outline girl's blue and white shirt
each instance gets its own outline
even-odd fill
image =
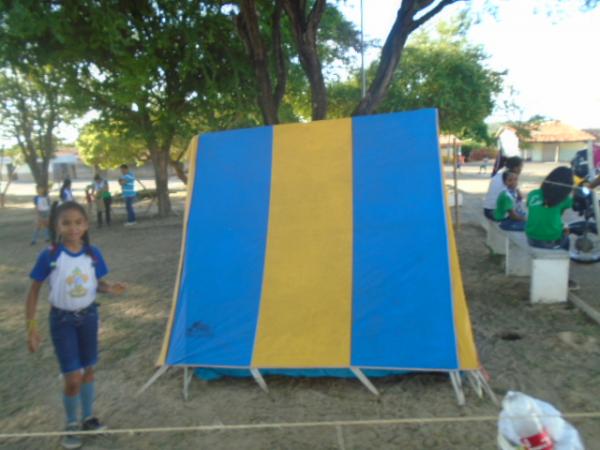
[[[90,246],[90,253],[85,246],[79,253],[72,253],[61,244],[56,249],[48,248],[41,252],[30,274],[31,279],[42,282],[49,278],[49,300],[52,305],[57,308],[70,311],[76,311],[87,307],[95,301],[98,281],[109,272],[101,253],[96,247]],[[93,254],[92,258],[88,253]]]

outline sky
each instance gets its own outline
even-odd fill
[[[506,84],[515,92],[512,98],[520,110],[508,114],[497,110],[487,121],[494,122],[508,120],[525,120],[535,115],[540,115],[561,121],[579,128],[600,128],[600,5],[594,10],[584,13],[579,9],[580,1],[576,0],[557,1],[531,0],[493,0],[492,4],[497,7],[495,17],[484,12],[483,0],[472,0],[472,10],[479,14],[480,22],[473,25],[468,35],[472,43],[482,45],[489,57],[489,67],[495,70],[507,70]],[[363,0],[365,39],[380,39],[382,45],[393,23],[401,0]],[[345,14],[356,23],[360,25],[360,0],[347,0],[343,9]],[[445,9],[435,20],[446,19],[464,6],[467,2],[460,2]],[[365,59],[370,60],[378,55],[378,51],[372,51]],[[429,26],[436,26],[433,19]],[[510,94],[504,94],[502,98],[508,98]]]

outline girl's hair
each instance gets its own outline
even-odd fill
[[[546,177],[541,186],[544,199],[544,204],[549,207],[552,207],[557,205],[566,199],[572,191],[573,187],[573,173],[570,168],[562,166],[556,168]]]
[[[51,241],[52,252],[55,253],[62,238],[57,233],[57,225],[61,215],[65,212],[71,210],[77,210],[88,222],[88,218],[85,210],[83,206],[76,202],[72,201],[65,202],[59,205],[56,201],[52,203],[49,219],[49,230]],[[84,250],[88,256],[90,256],[95,263],[95,257],[93,254],[88,231],[86,231],[82,237],[84,246]]]

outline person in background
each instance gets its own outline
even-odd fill
[[[479,173],[487,173],[487,169],[489,164],[489,157],[487,156],[485,156],[482,161],[479,169]]]
[[[565,210],[572,207],[573,203],[572,193],[573,189],[573,171],[567,167],[556,167],[544,180],[540,188],[530,192],[527,199],[528,213],[527,225],[525,229],[529,244],[533,247],[549,249],[569,249],[569,229],[563,225],[562,215]]]
[[[85,187],[84,194],[85,192],[86,205],[88,217],[93,215],[93,210],[94,203],[93,186],[93,182]]]
[[[41,186],[37,186],[37,194],[33,199],[36,212],[36,227],[32,238],[31,245],[35,245],[41,231],[45,231],[45,237],[47,242],[50,239],[48,225],[50,210],[50,201],[47,190]]]
[[[122,175],[119,179],[120,184],[122,189],[122,194],[125,201],[127,212],[127,221],[124,226],[130,226],[136,224],[136,217],[133,205],[136,196],[135,187],[135,176],[130,172],[128,167],[126,164],[122,164],[120,168]]]
[[[63,182],[59,192],[59,197],[61,202],[74,201],[74,199],[71,187],[71,180],[67,177]]]
[[[103,211],[105,214],[106,224],[110,226],[111,222],[111,207],[112,199],[109,188],[108,181],[104,179],[97,173],[94,178],[93,189],[95,200],[97,215],[97,223],[100,228],[103,224]]]
[[[505,188],[499,195],[497,201],[497,205],[494,211],[494,217],[496,221],[500,222],[500,228],[507,231],[524,231],[527,218],[522,208],[522,199],[517,188],[518,176],[515,172],[505,171],[501,173]]]
[[[491,178],[487,192],[483,202],[483,212],[485,217],[491,220],[494,220],[494,211],[498,197],[503,190],[505,190],[505,186],[502,177],[503,170],[497,173]],[[521,172],[523,167],[523,162],[522,158],[514,156],[516,157],[511,157],[506,160],[506,167],[504,171],[508,171],[516,173],[518,176]]]

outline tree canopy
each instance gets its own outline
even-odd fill
[[[486,137],[486,126],[483,120],[493,112],[495,96],[502,91],[504,74],[487,68],[486,63],[487,58],[481,48],[469,44],[464,36],[465,30],[465,16],[456,20],[440,24],[435,34],[422,32],[418,33],[404,51],[404,55],[398,71],[394,75],[386,98],[376,112],[388,112],[433,107],[439,110],[440,126],[443,131],[481,139]],[[332,112],[336,117],[348,116],[360,95],[359,74],[355,74],[354,78],[345,83],[335,84],[330,87],[332,108]],[[372,65],[367,73],[372,77],[376,66]]]
[[[16,141],[23,159],[28,165],[36,183],[44,188],[48,188],[48,168],[50,160],[54,155],[57,141],[54,133],[57,126],[71,120],[74,107],[70,98],[64,95],[65,79],[52,66],[45,66],[38,68],[32,67],[27,73],[22,69],[12,66],[0,70],[0,121],[3,133]]]

